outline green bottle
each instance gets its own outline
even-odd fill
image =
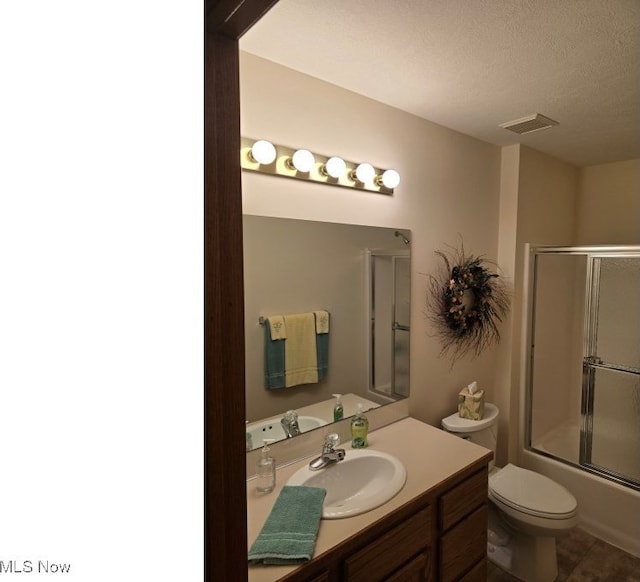
[[[355,415],[351,420],[351,432],[352,440],[351,444],[352,448],[365,448],[368,446],[368,442],[367,438],[368,434],[369,422],[362,409],[362,404],[358,402],[358,409]]]
[[[343,406],[341,400],[341,394],[333,394],[336,400],[333,411],[333,417],[334,423],[342,419],[343,419],[344,413]]]

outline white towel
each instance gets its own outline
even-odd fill
[[[269,316],[268,321],[270,328],[271,340],[283,340],[287,339],[286,327],[284,317],[275,315],[277,316]]]
[[[314,311],[316,327],[316,334],[324,334],[329,333],[329,313],[325,310],[321,310],[319,311]]]
[[[303,314],[285,315],[284,319],[287,331],[287,338],[285,344],[285,383],[286,387],[318,382],[318,377],[315,318],[313,312]]]

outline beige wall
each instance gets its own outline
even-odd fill
[[[523,281],[525,261],[525,243],[541,245],[571,245],[575,225],[575,211],[579,187],[579,168],[527,147],[517,145],[503,148],[502,165],[502,190],[500,232],[500,252],[502,268],[514,274],[514,293],[509,328],[505,335],[505,341],[500,347],[500,370],[497,379],[500,389],[501,409],[509,410],[508,417],[501,420],[497,463],[503,463],[507,455],[510,460],[517,460],[519,419],[522,404],[520,378],[523,354],[522,345],[524,297]]]
[[[580,196],[577,207],[577,218],[574,244],[583,245],[624,244],[640,244],[640,159],[624,161],[582,168],[580,179]]]
[[[412,229],[411,413],[414,417],[434,425],[455,410],[457,393],[461,387],[476,379],[492,401],[498,396],[494,381],[497,352],[491,349],[474,361],[466,357],[451,368],[450,362],[439,358],[440,347],[425,316],[426,274],[434,272],[439,264],[433,251],[457,244],[462,234],[467,252],[497,258],[501,151],[496,147],[243,52],[241,56],[241,130],[243,136],[253,138],[264,137],[284,146],[305,147],[324,155],[340,155],[351,161],[369,161],[375,166],[397,168],[403,179],[392,197],[247,172],[243,173],[243,206],[245,213],[404,228]]]
[[[501,191],[499,215],[499,237],[498,262],[504,274],[512,283],[512,307],[501,329],[501,341],[498,347],[495,374],[496,393],[495,402],[501,412],[499,417],[496,462],[499,466],[504,464],[509,457],[510,425],[510,418],[517,415],[517,400],[511,400],[512,352],[513,342],[520,340],[516,335],[514,339],[513,306],[516,299],[514,274],[516,261],[518,201],[520,162],[520,144],[502,148],[501,157]],[[516,406],[514,413],[511,409]]]

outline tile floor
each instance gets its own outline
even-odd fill
[[[558,569],[557,582],[640,582],[640,559],[633,556],[592,536],[577,527],[567,535],[557,539]],[[487,578],[488,582],[516,582],[518,579],[506,573],[489,561]]]

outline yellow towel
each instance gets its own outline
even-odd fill
[[[285,344],[285,386],[289,387],[298,385],[318,382],[318,375],[316,345],[316,337],[315,318],[313,312],[301,314],[284,315],[287,337]]]

